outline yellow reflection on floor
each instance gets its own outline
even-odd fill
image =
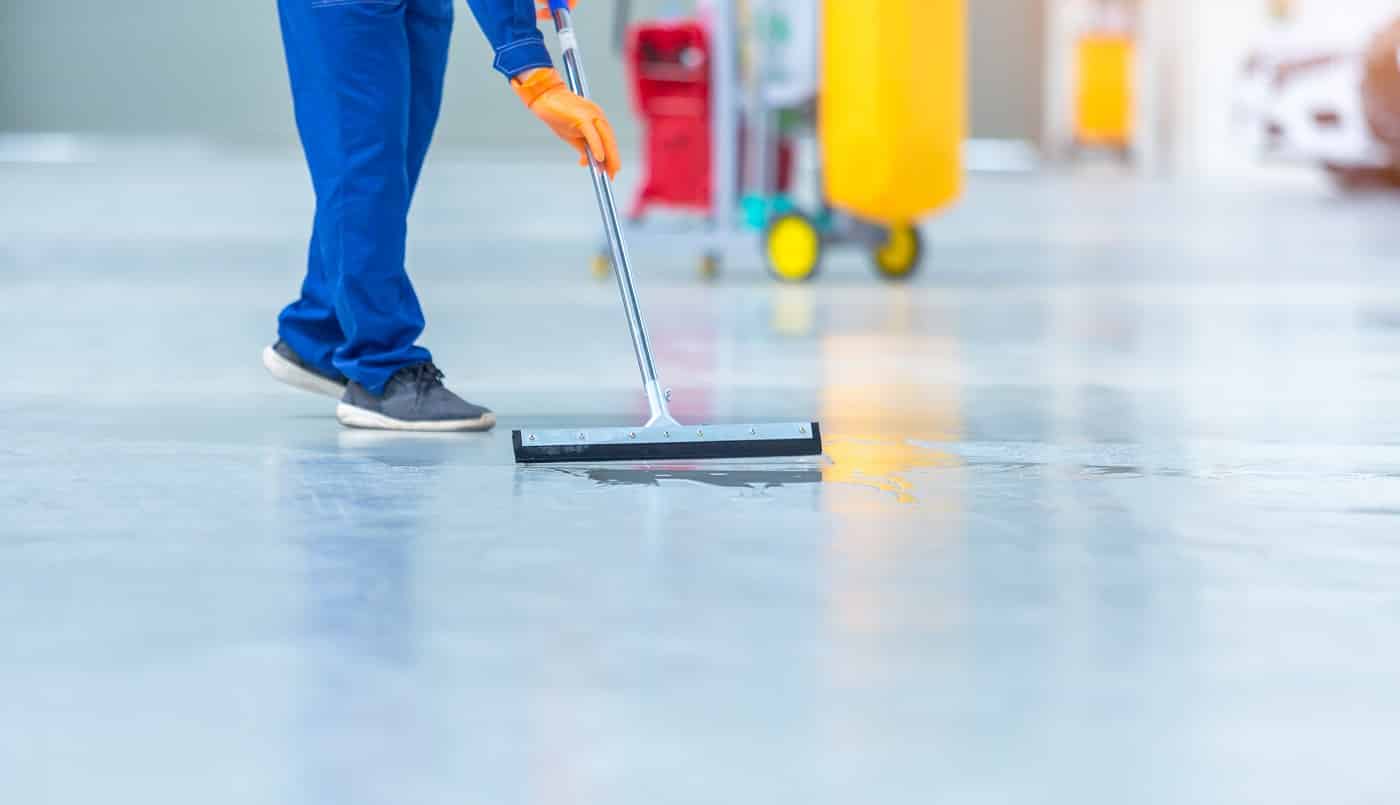
[[[959,396],[959,367],[956,338],[935,328],[915,327],[913,297],[904,289],[890,289],[887,306],[877,328],[841,332],[839,327],[821,341],[825,377],[820,415],[829,465],[823,471],[824,482],[858,484],[890,493],[901,503],[921,502],[908,473],[921,468],[959,466],[961,460],[951,453],[916,444],[955,441],[961,437],[962,425]],[[801,297],[789,297],[781,307],[786,323],[805,318],[791,309],[800,306]]]
[[[886,289],[877,314],[853,317],[838,308],[824,310],[820,343],[823,372],[820,412],[827,463],[823,470],[823,504],[832,517],[833,528],[828,557],[830,593],[825,625],[831,650],[824,657],[822,673],[837,688],[867,688],[886,684],[899,670],[871,648],[872,642],[896,633],[935,634],[960,620],[964,608],[955,585],[929,584],[930,576],[909,577],[908,568],[954,565],[964,528],[965,490],[961,458],[937,445],[961,440],[964,426],[961,408],[963,377],[955,320],[937,318],[904,289]],[[861,725],[836,716],[821,728],[834,736],[859,739]],[[893,527],[907,518],[917,518],[920,529]]]
[[[905,441],[837,436],[825,439],[826,454],[832,463],[823,470],[823,481],[830,483],[846,483],[867,486],[893,494],[898,503],[919,503],[914,486],[906,476],[910,471],[921,468],[958,466],[960,462],[956,456],[945,452],[914,446]]]

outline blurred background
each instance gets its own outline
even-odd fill
[[[1264,156],[1334,165],[1338,172],[1381,165],[1384,142],[1400,125],[1388,122],[1400,103],[1385,93],[1397,91],[1385,35],[1400,9],[1386,0],[1244,0],[1225,4],[1200,0],[981,0],[968,4],[970,135],[975,138],[1026,142],[1051,161],[1065,158],[1087,120],[1078,105],[1086,92],[1109,84],[1129,94],[1132,151],[1139,169],[1172,176],[1214,178],[1254,174]],[[153,137],[253,146],[291,147],[295,142],[276,16],[260,3],[173,7],[149,0],[112,4],[75,0],[5,3],[0,23],[0,131],[16,134],[73,134],[82,138]],[[464,11],[457,27],[449,91],[438,143],[454,148],[533,148],[548,145],[548,134],[524,124],[515,99],[486,74],[490,51]],[[614,48],[619,13],[633,21],[685,17],[695,4],[662,0],[588,0],[577,23],[592,59],[594,92],[605,107],[620,111],[628,106],[627,79]],[[3,153],[8,160],[57,156],[57,142],[18,141],[11,136]],[[1111,73],[1124,67],[1113,57],[1087,52],[1107,39],[1120,39],[1128,53],[1129,84]],[[639,135],[634,115],[616,114],[625,143],[635,148]],[[816,2],[777,3],[783,14],[815,15]],[[1090,103],[1118,102],[1103,96]]]

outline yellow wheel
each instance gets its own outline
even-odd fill
[[[612,269],[611,260],[607,255],[599,253],[594,255],[590,262],[590,271],[593,277],[598,280],[605,280],[610,276]]]
[[[922,238],[917,228],[908,224],[900,224],[889,227],[885,243],[873,251],[874,264],[880,275],[888,279],[897,280],[907,279],[916,273],[923,255],[923,247]]]
[[[781,281],[795,283],[805,282],[816,274],[820,264],[822,253],[822,243],[821,234],[811,220],[802,214],[788,213],[775,218],[770,224],[765,235],[765,253],[767,265],[772,274]]]
[[[718,279],[722,266],[720,258],[716,255],[712,254],[706,254],[702,256],[699,266],[699,274],[702,280],[711,281]]]

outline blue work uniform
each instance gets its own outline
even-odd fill
[[[431,354],[416,342],[424,327],[423,313],[405,268],[406,223],[411,200],[439,115],[453,19],[453,0],[279,0],[278,5],[297,125],[315,191],[316,209],[306,275],[299,298],[279,315],[279,336],[304,360],[329,376],[344,375],[377,395],[398,369],[431,360]],[[552,63],[537,26],[533,0],[467,0],[495,53],[494,68],[508,77]]]

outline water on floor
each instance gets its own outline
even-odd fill
[[[502,413],[494,435],[398,436],[340,430],[329,402],[274,386],[257,360],[296,281],[310,214],[302,169],[289,157],[159,160],[144,156],[86,165],[0,166],[0,358],[0,691],[0,773],[6,801],[183,803],[1244,802],[1391,802],[1400,791],[1400,649],[1400,204],[1389,198],[1030,177],[974,180],[962,206],[930,223],[927,270],[906,287],[877,282],[858,254],[836,252],[815,285],[779,288],[739,254],[716,285],[700,283],[685,249],[637,250],[644,301],[679,415],[699,423],[820,418],[828,441],[822,459],[522,468],[511,463],[510,427],[635,423],[645,411],[613,287],[588,275],[595,224],[587,187],[576,171],[445,156],[431,167],[415,213],[411,265],[431,323],[425,338],[456,388]]]

